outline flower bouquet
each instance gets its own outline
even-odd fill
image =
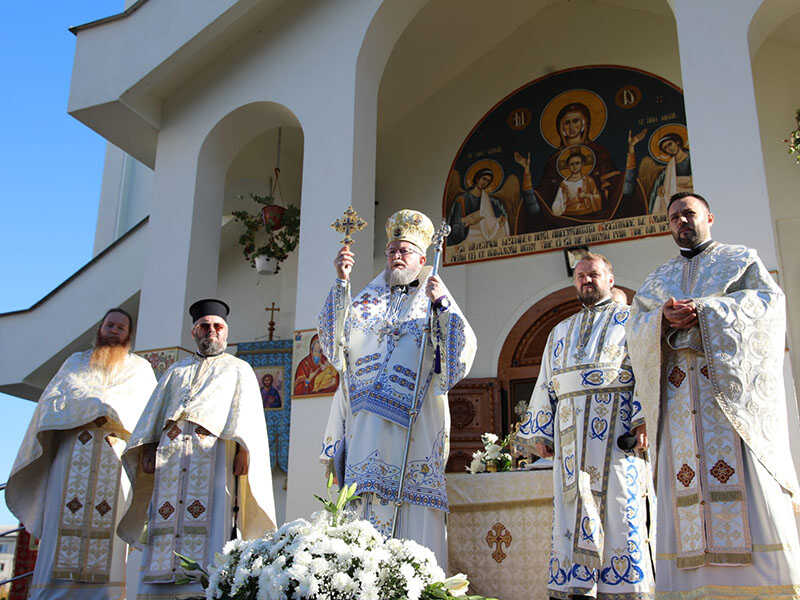
[[[510,471],[512,467],[512,457],[510,453],[502,451],[508,447],[511,438],[511,434],[501,441],[497,435],[493,433],[485,433],[480,437],[484,446],[484,450],[479,450],[473,453],[472,461],[465,469],[470,473],[475,474],[485,472]]]
[[[310,521],[298,519],[285,524],[275,532],[253,540],[235,540],[228,542],[207,571],[192,559],[179,555],[187,578],[183,582],[200,581],[205,589],[205,599],[240,600],[280,600],[292,598],[314,600],[448,600],[461,597],[470,600],[487,600],[479,596],[467,596],[468,582],[464,574],[447,578],[429,549],[410,540],[386,539],[366,520],[357,520],[345,510],[348,502],[356,498],[354,485],[342,489],[335,501],[319,498],[326,509],[313,515]],[[328,483],[329,494],[333,482],[331,477]]]

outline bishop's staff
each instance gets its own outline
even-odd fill
[[[406,436],[399,482],[392,521],[391,537],[396,537],[398,513],[403,503],[403,494],[405,486],[405,480],[413,426],[420,409],[420,404],[418,397],[421,385],[423,362],[427,343],[430,335],[432,302],[428,298],[426,310],[425,325],[423,330],[421,348],[419,352],[412,402],[409,413],[409,421]],[[436,277],[438,273],[443,244],[446,237],[450,234],[451,228],[445,221],[440,226],[434,235],[432,242],[435,248],[432,270],[430,277]]]

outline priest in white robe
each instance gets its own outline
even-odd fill
[[[643,452],[647,444],[645,428],[635,428],[641,408],[633,399],[634,378],[626,345],[625,324],[629,316],[628,306],[612,298],[613,270],[605,256],[590,253],[575,265],[574,284],[583,307],[579,312],[556,325],[550,333],[543,353],[540,371],[525,418],[519,429],[517,440],[541,457],[553,457],[554,507],[551,554],[549,563],[548,592],[551,598],[645,599],[653,597],[654,583],[648,536],[647,509],[650,475],[649,464]]]
[[[207,565],[228,540],[241,535],[245,538],[257,537],[276,527],[266,426],[258,381],[249,364],[225,352],[228,330],[226,320],[229,310],[224,302],[210,299],[195,302],[189,310],[194,323],[192,334],[198,346],[198,353],[173,364],[161,378],[132,435],[123,457],[123,464],[131,479],[133,490],[131,506],[118,526],[118,535],[131,544],[144,546],[137,593],[139,599],[182,599],[203,595],[199,583],[178,583],[184,576],[176,552]]]
[[[651,273],[635,296],[628,325],[628,344],[637,381],[634,399],[643,406],[642,416],[657,448],[658,531],[656,553],[657,597],[667,599],[767,598],[783,600],[800,598],[800,549],[793,507],[800,506],[800,492],[789,444],[783,377],[785,334],[785,302],[783,294],[753,249],[714,242],[710,234],[714,218],[705,199],[694,193],[673,195],[668,208],[670,230],[681,252]]]
[[[391,535],[394,506],[399,487],[407,429],[413,427],[402,505],[398,518],[397,537],[415,540],[431,549],[444,569],[447,558],[445,518],[448,507],[444,472],[449,453],[450,418],[447,392],[469,372],[476,349],[476,339],[467,321],[440,279],[430,275],[431,268],[425,267],[425,252],[431,242],[434,226],[423,213],[402,209],[387,220],[386,268],[351,301],[349,275],[355,259],[348,247],[342,248],[335,259],[337,277],[319,317],[319,337],[324,354],[341,374],[342,383],[334,398],[323,442],[321,461],[337,465],[339,484],[357,484],[362,518],[368,519],[385,535]],[[428,301],[433,303],[430,341],[425,350],[418,401],[420,413],[412,424],[409,414],[413,404],[413,392]]]
[[[130,353],[132,318],[124,310],[116,308],[107,312],[98,328],[94,349],[70,355],[47,386],[39,400],[8,480],[6,503],[33,536],[40,538],[39,552],[30,589],[33,600],[73,599],[78,600],[109,600],[123,597],[125,592],[125,567],[127,547],[114,533],[130,488],[120,460],[124,447],[156,383],[149,361]]]

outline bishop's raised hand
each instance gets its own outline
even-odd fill
[[[355,256],[348,246],[343,246],[339,251],[334,260],[334,264],[338,278],[344,280],[349,280],[350,273],[355,262]]]

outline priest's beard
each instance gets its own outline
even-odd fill
[[[226,341],[211,335],[204,337],[198,334],[192,334],[197,345],[199,353],[205,356],[214,356],[220,354],[225,350],[227,345]]]
[[[609,295],[609,290],[604,290],[592,284],[583,285],[578,292],[578,298],[584,305],[591,306],[602,300]]]
[[[387,268],[387,279],[390,285],[390,286],[403,285],[407,285],[416,280],[418,277],[422,267],[420,266],[416,268],[394,268],[396,269]]]
[[[90,365],[94,368],[107,373],[118,367],[123,363],[129,352],[130,348],[130,340],[128,339],[121,343],[113,342],[101,336],[99,330],[97,336],[90,360]]]

